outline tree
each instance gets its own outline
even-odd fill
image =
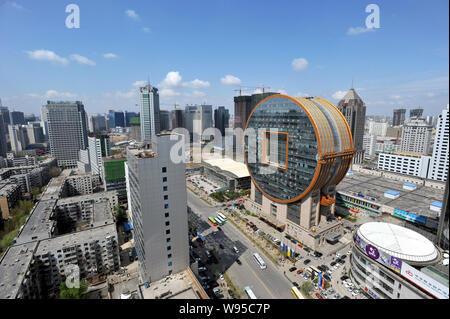
[[[119,224],[123,222],[127,221],[127,217],[125,209],[118,204],[118,205],[114,207],[115,213],[116,222]]]
[[[65,283],[66,282],[62,282],[60,286],[60,299],[85,299],[87,298],[87,294],[88,284],[86,281],[80,281],[80,287],[78,288],[68,288]]]
[[[40,191],[38,187],[34,187],[31,189],[31,193],[33,200],[36,200],[37,197],[40,193]]]

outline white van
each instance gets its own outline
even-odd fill
[[[237,255],[239,252],[239,251],[236,246],[233,246],[233,249]]]

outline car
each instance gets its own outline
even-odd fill
[[[292,282],[293,286],[298,287],[299,287],[299,284],[296,282]]]
[[[224,249],[224,246],[221,244],[219,244],[219,247],[220,249]]]
[[[205,253],[208,258],[211,258],[212,256],[209,250],[205,250]]]
[[[198,270],[200,272],[207,271],[207,268],[203,266],[204,267],[199,267]]]
[[[306,259],[303,263],[306,265],[312,261],[310,259]]]
[[[336,265],[336,261],[335,263],[334,261],[330,263],[331,268],[332,267]]]
[[[333,297],[333,299],[339,299],[340,297],[340,296],[337,292]]]
[[[220,280],[224,280],[224,277],[222,273],[219,273],[219,278]]]
[[[331,277],[327,274],[324,274],[323,276],[326,280],[331,281]]]
[[[340,278],[342,281],[349,279],[349,277],[345,275]]]
[[[230,288],[228,291],[229,296],[233,299],[235,299],[235,297],[233,292]]]
[[[352,295],[355,296],[357,296],[359,292],[355,289],[355,290],[352,291]]]
[[[222,230],[220,226],[219,226],[216,228],[220,231],[222,231]]]
[[[214,288],[213,291],[215,294],[221,293],[222,291],[222,289],[218,288]]]
[[[304,270],[301,269],[297,270],[297,274],[301,274],[303,271]]]
[[[315,294],[318,299],[324,299],[324,297],[318,292],[315,293]]]
[[[305,280],[305,273],[302,272],[300,275],[302,279],[303,277]]]
[[[208,276],[202,276],[201,279],[203,281],[208,281],[212,279]]]
[[[345,260],[340,260],[339,263],[340,264],[342,265],[345,264]]]
[[[347,289],[350,293],[354,290],[353,289],[352,287],[348,287]]]
[[[319,285],[316,283],[314,283],[314,287],[316,290],[319,289]]]
[[[303,250],[309,253],[310,251],[310,249],[306,247],[304,247]]]
[[[289,272],[293,272],[293,271],[297,270],[297,267],[291,267],[289,270]]]
[[[328,290],[328,294],[330,294],[330,295],[335,293],[335,290],[332,288]]]
[[[335,257],[336,255],[336,258],[339,258],[341,255],[338,253],[336,253]]]
[[[209,289],[210,287],[210,286],[206,284],[202,284],[202,287],[205,289]]]
[[[350,255],[352,252],[350,249],[347,253],[347,255]]]
[[[236,259],[236,262],[238,265],[242,265],[242,262],[238,259]]]
[[[239,251],[237,247],[235,246],[233,246],[233,249],[236,254],[239,254]]]

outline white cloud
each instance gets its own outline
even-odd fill
[[[126,99],[130,99],[136,97],[137,97],[137,90],[135,89],[131,89],[127,92],[123,92],[119,91],[115,93],[116,97],[124,98]]]
[[[310,94],[301,92],[296,92],[298,93],[294,96],[299,97],[307,97],[311,96]]]
[[[210,83],[208,81],[204,81],[198,79],[188,82],[183,83],[184,88],[185,87],[196,88],[205,88],[210,87]]]
[[[125,11],[125,14],[129,17],[135,20],[138,20],[139,18],[138,14],[133,10],[128,9],[128,10]]]
[[[19,4],[16,2],[12,1],[8,1],[7,3],[6,1],[6,5],[10,6],[11,7],[19,10],[23,9],[23,6]]]
[[[94,61],[90,60],[87,58],[83,56],[76,54],[72,54],[71,56],[70,54],[70,59],[75,61],[79,63],[80,64],[85,64],[90,66],[94,66],[97,64]]]
[[[146,85],[146,81],[137,81],[132,84],[132,86],[137,88],[142,87]]]
[[[277,92],[277,93],[285,95],[288,95],[287,91],[283,89],[279,89],[275,91]]]
[[[291,64],[292,64],[293,69],[296,71],[301,71],[307,68],[308,64],[307,60],[303,58],[297,58],[293,60]]]
[[[65,58],[61,57],[52,51],[42,49],[40,50],[30,51],[26,51],[30,59],[38,60],[43,61],[49,61],[53,63],[64,65],[66,65],[70,62]]]
[[[394,95],[390,97],[394,98],[393,99],[397,100],[401,98],[401,96],[399,95]]]
[[[350,27],[347,32],[347,35],[357,35],[368,32],[374,32],[375,30],[375,28],[371,28],[357,27]]]
[[[172,89],[168,88],[164,88],[160,91],[160,95],[163,97],[169,97],[178,96],[181,94],[177,92],[176,92]]]
[[[333,98],[337,100],[341,100],[345,95],[348,92],[344,91],[338,91],[333,94],[332,95]]]
[[[59,92],[55,90],[47,90],[44,96],[44,98],[57,98],[55,97],[64,98],[73,98],[77,97],[77,94],[72,93],[68,92]]]
[[[107,53],[103,54],[103,57],[109,59],[113,59],[118,57],[116,54],[112,53]]]
[[[143,27],[142,30],[147,33],[150,33],[151,32],[150,28],[146,27]]]
[[[203,92],[196,90],[193,91],[193,96],[198,97],[203,97],[207,95]]]
[[[178,71],[172,71],[168,73],[165,78],[159,85],[160,87],[165,88],[171,88],[180,87],[182,78]]]
[[[241,80],[238,78],[232,75],[226,75],[225,77],[221,78],[221,83],[225,85],[236,86],[241,84]]]

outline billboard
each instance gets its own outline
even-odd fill
[[[420,216],[404,211],[398,209],[394,209],[394,216],[405,220],[423,225],[425,225],[427,220],[425,217]]]
[[[394,256],[392,256],[370,244],[365,242],[357,233],[355,236],[355,244],[365,255],[389,268],[416,285],[425,290],[436,298],[441,299],[449,299],[449,287],[444,285],[417,269],[409,265],[402,260]]]

